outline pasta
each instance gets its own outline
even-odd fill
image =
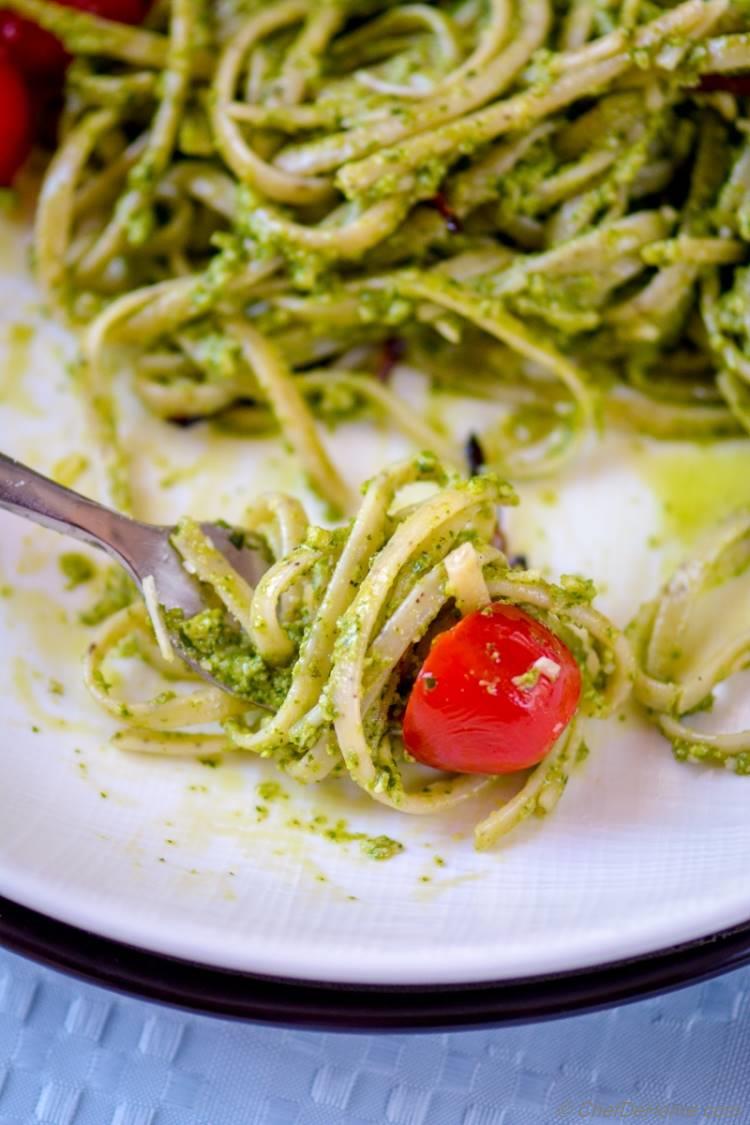
[[[490,475],[463,480],[426,454],[381,472],[368,484],[357,516],[347,528],[331,531],[308,526],[299,502],[283,496],[264,497],[246,514],[246,533],[259,536],[274,562],[254,591],[241,580],[193,521],[182,521],[172,541],[188,567],[213,593],[213,604],[196,618],[171,620],[188,652],[234,693],[196,681],[184,665],[177,669],[161,655],[142,605],[128,606],[106,621],[86,660],[86,682],[95,699],[112,715],[128,724],[114,742],[128,751],[212,756],[234,748],[269,758],[298,781],[313,782],[345,775],[379,802],[404,813],[423,814],[447,809],[497,782],[491,775],[430,775],[410,764],[401,739],[399,720],[414,663],[436,629],[445,630],[462,615],[493,601],[517,605],[549,626],[572,650],[585,678],[580,712],[513,798],[476,826],[475,845],[486,849],[530,815],[551,812],[582,749],[581,720],[586,716],[605,716],[617,708],[631,687],[632,658],[628,642],[591,604],[593,586],[573,577],[556,586],[535,572],[511,568],[503,552],[492,543],[498,529],[497,505],[516,502],[511,488]],[[146,702],[133,701],[109,670],[111,660],[125,651],[143,658],[173,686]],[[224,733],[189,733],[184,729],[221,721]],[[405,490],[417,482],[425,495],[414,502]]]
[[[638,659],[635,693],[640,702],[651,711],[663,733],[671,742],[677,759],[724,767],[742,775],[750,772],[750,730],[719,734],[702,732],[685,721],[691,714],[712,708],[714,688],[748,665],[750,639],[738,599],[747,585],[747,573],[750,562],[750,519],[743,511],[713,532],[699,551],[678,569],[658,599],[644,606],[632,628]],[[729,624],[718,632],[712,625],[726,595],[722,614]]]
[[[373,379],[392,346],[445,387],[464,388],[471,367],[470,390],[507,408],[477,439],[489,464],[512,480],[554,471],[575,453],[605,411],[659,436],[711,437],[746,432],[749,423],[746,323],[739,312],[747,285],[748,135],[742,75],[750,63],[747,8],[731,0],[591,2],[587,0],[452,0],[437,4],[395,4],[370,0],[172,1],[156,4],[144,28],[128,28],[42,0],[11,0],[10,7],[56,33],[73,53],[61,142],[47,173],[37,213],[37,272],[83,338],[81,380],[110,470],[114,499],[129,506],[127,455],[118,446],[108,384],[113,358],[127,351],[137,393],[156,415],[182,423],[218,415],[235,430],[281,430],[314,488],[339,512],[352,512],[355,499],[320,441],[314,417],[361,411],[384,415],[418,444],[459,465],[461,448],[425,421],[416,427],[390,387]]]
[[[682,757],[748,771],[749,735],[703,735],[684,720],[747,656],[747,636],[703,646],[686,662],[674,655],[700,604],[747,563],[748,517],[743,513],[677,574],[633,626],[637,671],[628,642],[590,605],[593,590],[580,579],[555,584],[510,564],[497,542],[496,504],[514,501],[502,478],[517,480],[557,472],[608,417],[658,437],[716,438],[750,431],[750,117],[750,15],[741,0],[448,0],[432,4],[368,0],[158,0],[142,28],[125,27],[45,0],[5,0],[9,8],[57,35],[72,54],[60,140],[43,182],[36,218],[35,266],[53,301],[81,334],[79,379],[117,506],[132,511],[127,452],[119,439],[110,376],[124,354],[141,402],[165,421],[183,425],[211,418],[247,436],[279,431],[314,490],[351,523],[334,531],[309,527],[303,509],[288,497],[264,497],[247,514],[245,533],[257,537],[273,563],[256,589],[249,588],[191,520],[182,521],[173,540],[187,567],[210,590],[211,608],[197,620],[167,620],[186,650],[229,689],[198,684],[170,651],[152,585],[147,606],[129,605],[107,620],[87,659],[87,684],[101,706],[128,724],[116,742],[128,750],[214,755],[232,748],[267,756],[300,781],[346,776],[385,805],[413,814],[446,808],[493,784],[493,777],[466,773],[427,781],[404,749],[398,720],[421,653],[433,634],[494,601],[519,607],[549,627],[574,655],[585,684],[578,714],[513,798],[476,827],[476,846],[488,847],[526,817],[553,808],[581,748],[580,717],[612,713],[635,681],[637,697]],[[383,416],[425,454],[378,474],[359,501],[321,441],[319,424],[361,412]],[[389,384],[390,369],[404,358],[440,387],[498,403],[498,418],[468,440],[470,467],[483,475],[462,479],[462,441],[414,414]],[[122,695],[107,669],[128,650],[175,686],[144,702]],[[406,504],[399,497],[417,481],[428,494]]]

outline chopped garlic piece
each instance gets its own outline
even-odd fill
[[[150,575],[143,579],[142,590],[146,609],[149,615],[160,652],[163,658],[169,662],[173,662],[175,658],[174,650],[162,616],[160,605],[158,600],[156,586],[154,577]]]
[[[541,656],[529,667],[526,672],[512,678],[512,683],[523,690],[531,690],[538,682],[542,676],[552,682],[556,682],[562,667],[556,662],[547,657]]]
[[[458,547],[447,556],[444,563],[448,578],[447,593],[454,597],[460,613],[465,616],[482,608],[490,603],[491,599],[484,577],[482,567],[474,546],[467,542]]]
[[[561,671],[561,667],[558,663],[546,656],[542,656],[535,661],[532,667],[538,670],[539,674],[543,676],[550,681],[555,682],[559,676]]]

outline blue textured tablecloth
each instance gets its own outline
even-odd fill
[[[518,1028],[425,1035],[351,1035],[288,1031],[249,1026],[181,1013],[88,986],[0,951],[0,1125],[388,1125],[540,1125],[547,1122],[621,1120],[685,1122],[750,1122],[750,969],[663,997],[604,1012]]]

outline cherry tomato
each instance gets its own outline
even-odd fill
[[[57,38],[28,20],[9,10],[0,9],[0,43],[25,75],[51,82],[60,79],[69,60],[69,56]]]
[[[25,74],[52,83],[60,80],[70,60],[70,56],[55,36],[28,20],[7,9],[0,9],[0,42]],[[64,6],[75,8],[107,19],[130,24],[141,23],[147,8],[142,0],[56,0]]]
[[[724,92],[739,96],[744,96],[750,93],[750,75],[704,74],[700,79],[697,89],[699,93]]]
[[[571,652],[553,632],[517,607],[494,603],[470,615],[435,639],[415,682],[404,714],[403,733],[406,750],[421,763],[438,769],[470,773],[503,774],[533,766],[546,755],[575,713],[581,694],[581,672]]]
[[[52,152],[57,146],[59,121],[63,107],[64,100],[62,87],[58,84],[51,85],[31,80],[29,84],[29,91],[32,107],[32,120],[34,124],[35,142]]]
[[[148,6],[143,0],[56,0],[56,2],[85,11],[102,18],[118,22],[135,25],[143,20]]]
[[[9,186],[29,153],[32,141],[32,119],[30,98],[23,78],[19,71],[4,54],[0,54],[0,107],[2,107],[2,125],[0,129],[0,186]]]

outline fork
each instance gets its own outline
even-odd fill
[[[144,580],[150,577],[154,579],[158,603],[164,608],[181,610],[186,619],[208,607],[199,582],[187,572],[170,540],[174,528],[145,523],[125,516],[57,483],[0,452],[0,508],[102,550],[125,569],[142,593]],[[268,563],[259,550],[251,545],[237,546],[232,540],[232,529],[213,523],[201,523],[202,530],[233,567],[253,587],[268,568]],[[215,679],[186,651],[177,631],[167,625],[170,640],[180,655],[199,675],[228,691],[227,686]]]

